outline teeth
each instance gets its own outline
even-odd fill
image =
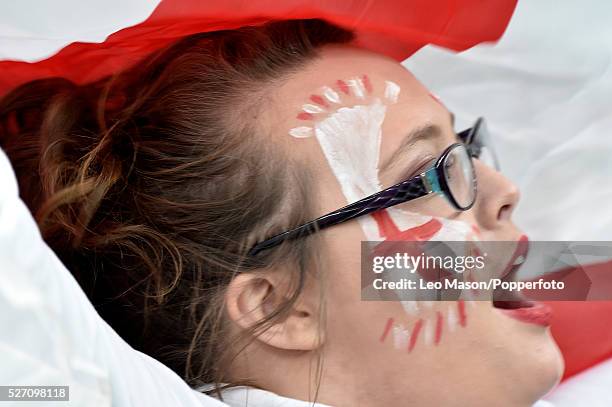
[[[521,255],[522,256],[517,257],[514,262],[513,265],[519,265],[524,263],[525,259],[525,257]]]

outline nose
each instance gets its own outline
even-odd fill
[[[478,186],[477,199],[474,206],[475,215],[477,222],[481,228],[486,229],[493,230],[501,228],[510,223],[512,214],[517,205],[520,198],[520,193],[518,187],[502,174],[478,160],[474,160]]]

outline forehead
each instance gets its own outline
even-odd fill
[[[286,147],[293,156],[306,164],[322,183],[334,184],[334,178],[320,145],[316,137],[298,138],[290,136],[290,130],[299,127],[313,127],[335,111],[341,108],[351,108],[358,105],[367,105],[377,98],[385,102],[385,92],[389,83],[397,85],[399,89],[399,96],[395,103],[385,103],[384,120],[381,124],[380,151],[378,161],[382,162],[396,150],[406,135],[413,129],[435,123],[443,128],[450,126],[448,112],[410,72],[397,62],[380,55],[346,46],[324,47],[319,57],[274,88],[270,95],[268,108],[264,110],[263,124],[269,129],[268,134]],[[352,89],[343,94],[341,83],[367,77],[369,91],[365,98],[356,98]],[[324,95],[324,90],[332,88],[341,97],[338,103],[327,103],[316,98]],[[320,107],[323,112],[312,115],[304,115],[304,106]],[[355,146],[359,147],[365,140],[357,140],[364,135],[356,133],[350,136],[355,138]],[[339,199],[335,204],[346,203],[343,199]]]
[[[290,125],[295,125],[295,117],[292,113],[306,103],[313,94],[320,93],[322,88],[326,86],[337,87],[337,81],[342,80],[346,81],[352,78],[357,78],[367,75],[373,85],[373,94],[381,96],[384,91],[385,81],[394,81],[401,89],[399,101],[400,106],[405,104],[411,108],[404,111],[406,120],[410,121],[418,119],[427,120],[426,114],[442,114],[446,113],[445,109],[431,97],[429,92],[409,71],[396,61],[381,55],[349,46],[329,46],[322,49],[319,56],[302,69],[292,75],[272,92],[272,96],[274,116]],[[430,107],[433,111],[425,111]]]

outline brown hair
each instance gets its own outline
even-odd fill
[[[325,44],[350,42],[353,34],[320,20],[295,20],[189,36],[156,53],[126,71],[81,87],[61,77],[36,81],[21,86],[0,100],[0,143],[11,160],[18,178],[21,196],[34,215],[46,242],[75,276],[99,312],[129,344],[166,364],[193,386],[230,381],[226,373],[227,364],[236,356],[236,347],[224,341],[223,294],[234,274],[286,263],[292,267],[295,290],[289,301],[257,326],[251,334],[283,315],[299,294],[313,253],[311,239],[302,239],[279,247],[251,261],[244,254],[255,241],[310,220],[307,171],[280,148],[265,140],[256,120],[271,87],[317,56],[317,49]]]

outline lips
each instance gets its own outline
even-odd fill
[[[511,257],[505,269],[501,275],[501,279],[512,279],[520,268],[526,259],[529,251],[529,240],[526,235],[522,235],[517,241],[517,245],[515,251]]]
[[[513,254],[509,260],[506,267],[501,274],[500,278],[506,281],[511,281],[515,280],[517,274],[522,265],[527,257],[529,249],[529,240],[526,235],[522,235],[517,241],[517,245]],[[513,291],[509,292],[498,288],[493,292],[493,304],[496,308],[507,309],[513,309],[517,308],[530,307],[533,302],[527,300],[519,294]]]
[[[505,309],[500,310],[501,312],[510,317],[525,323],[535,324],[544,327],[550,326],[552,315],[552,311],[550,307],[542,303],[533,302],[531,306],[525,308]]]
[[[522,322],[541,326],[545,327],[549,326],[552,318],[552,311],[549,306],[539,302],[531,301],[523,297],[520,293],[514,292],[501,291],[498,288],[493,295],[493,306],[505,315]],[[529,249],[529,241],[526,235],[522,235],[517,242],[517,246],[514,253],[510,259],[506,268],[500,277],[506,281],[514,280],[518,271],[527,257]],[[504,298],[496,301],[495,296]]]

